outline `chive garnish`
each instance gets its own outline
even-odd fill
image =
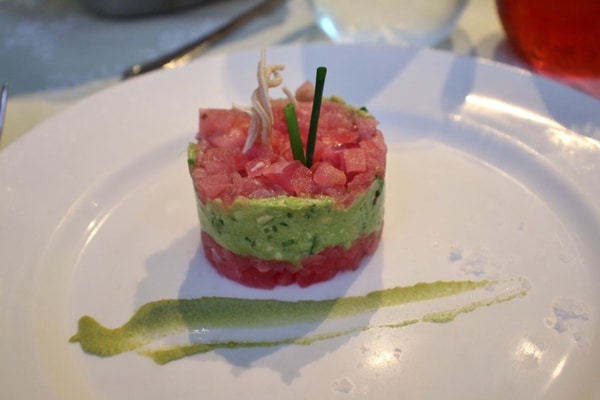
[[[314,152],[315,148],[318,122],[320,114],[321,105],[323,94],[324,83],[327,70],[325,67],[318,67],[316,74],[315,91],[313,101],[307,144],[306,151],[306,165],[309,169],[312,165]]]
[[[299,127],[295,108],[294,104],[290,103],[284,107],[284,112],[286,119],[288,130],[292,154],[294,159],[299,161],[306,165],[303,146],[301,139],[300,131]]]
[[[313,158],[316,142],[317,131],[323,94],[324,84],[327,69],[324,67],[317,68],[315,88],[308,135],[306,151],[306,156],[304,153],[298,121],[296,113],[295,107],[291,102],[284,107],[284,112],[286,120],[293,158],[300,161],[308,168],[312,167]]]

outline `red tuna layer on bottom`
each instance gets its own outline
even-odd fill
[[[329,280],[342,271],[352,271],[358,269],[363,258],[374,253],[381,238],[382,230],[363,236],[354,241],[350,247],[338,246],[329,247],[316,254],[307,256],[301,260],[302,269],[287,261],[265,260],[250,256],[242,256],[234,253],[224,248],[214,241],[210,235],[202,230],[201,237],[205,256],[218,273],[245,286],[267,289],[296,283],[301,287],[306,287],[312,284]]]

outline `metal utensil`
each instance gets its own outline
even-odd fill
[[[206,2],[210,0],[116,0],[115,0],[80,0],[92,12],[102,17],[109,18],[130,18],[141,17],[183,10],[189,7],[193,7]]]
[[[227,23],[216,30],[193,41],[177,49],[154,60],[144,63],[135,65],[126,70],[122,79],[126,79],[140,75],[146,72],[161,68],[174,68],[190,61],[191,59],[207,49],[215,43],[221,40],[257,17],[266,14],[284,2],[284,0],[264,0],[257,5],[237,16]]]
[[[6,111],[7,106],[8,86],[6,83],[3,83],[2,87],[0,91],[0,138],[1,140],[3,130]]]

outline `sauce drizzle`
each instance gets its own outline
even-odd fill
[[[85,352],[103,357],[107,357],[130,351],[135,351],[151,358],[159,365],[195,354],[208,352],[222,348],[236,348],[269,347],[288,344],[307,345],[319,341],[376,328],[397,328],[421,322],[445,323],[454,320],[458,315],[527,295],[529,285],[524,279],[503,281],[439,281],[374,291],[362,296],[343,297],[321,300],[286,301],[271,299],[248,299],[224,297],[206,297],[191,299],[167,299],[147,303],[138,309],[128,322],[120,327],[112,329],[103,326],[90,316],[80,317],[77,333],[70,338],[70,342],[79,343]],[[200,343],[156,345],[156,342],[170,335],[183,334],[199,330],[222,329],[271,328],[298,324],[317,323],[329,320],[359,316],[387,307],[398,306],[458,295],[462,293],[505,285],[493,295],[455,308],[427,313],[418,318],[377,325],[364,324],[360,326],[305,336],[301,333],[297,336],[279,339],[220,340],[216,338],[211,341]]]

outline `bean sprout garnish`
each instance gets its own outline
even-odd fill
[[[280,64],[266,64],[266,52],[262,48],[261,57],[257,69],[257,74],[258,86],[254,91],[251,97],[251,107],[246,107],[234,106],[237,108],[250,114],[251,120],[247,139],[243,148],[243,152],[247,151],[257,142],[266,144],[270,143],[269,138],[272,132],[274,118],[268,89],[277,87],[282,84],[283,79],[280,73],[285,67]],[[291,91],[284,86],[282,89],[289,101],[295,103],[295,99]]]

